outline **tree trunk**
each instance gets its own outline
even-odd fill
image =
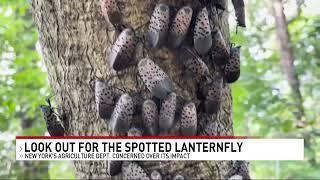
[[[304,126],[303,119],[305,117],[303,105],[303,101],[302,96],[300,90],[300,84],[296,70],[295,72],[294,58],[292,50],[290,46],[290,39],[286,18],[284,13],[283,8],[282,0],[273,0],[273,12],[276,23],[276,28],[280,44],[281,64],[282,70],[284,73],[287,79],[292,91],[296,104],[296,106],[297,110],[295,114],[296,117],[298,122],[298,126]]]
[[[32,8],[39,33],[39,39],[42,49],[41,54],[48,70],[49,78],[57,103],[64,111],[66,115],[65,124],[67,135],[82,136],[109,135],[110,131],[104,120],[99,118],[96,112],[93,84],[96,77],[110,80],[120,88],[133,90],[149,97],[150,95],[137,75],[137,68],[131,68],[119,73],[110,70],[105,59],[110,50],[112,43],[117,36],[112,25],[105,20],[101,13],[99,1],[79,0],[75,1],[65,0],[31,0]],[[197,161],[187,162],[170,161],[166,162],[140,163],[149,175],[153,169],[158,169],[167,178],[172,178],[178,173],[188,178],[219,179],[224,178],[233,163],[225,161],[209,161],[201,162]],[[198,80],[192,76],[186,75],[183,66],[178,63],[175,53],[166,48],[154,49],[143,47],[143,56],[152,58],[170,77],[174,83],[176,94],[187,99],[197,101]],[[144,0],[119,0],[118,4],[124,17],[124,23],[134,28],[141,27],[135,31],[140,38],[146,33],[153,9],[158,1]],[[217,135],[233,135],[231,110],[232,102],[231,94],[229,85],[224,81],[221,107],[215,115],[210,116],[198,111],[200,122],[217,122]],[[108,177],[106,173],[106,163],[102,161],[75,161],[76,175],[79,179],[103,178]],[[228,45],[229,43],[228,12],[219,10],[217,23]],[[181,7],[188,4],[197,12],[203,4],[198,1],[190,0],[167,0],[161,1],[173,7]],[[214,67],[210,66],[210,71],[215,77],[222,78],[218,71],[214,72]],[[203,131],[199,125],[198,134]],[[211,60],[209,55],[203,59]],[[210,14],[213,8],[208,6]]]

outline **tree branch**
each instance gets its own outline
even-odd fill
[[[290,40],[287,23],[285,15],[283,11],[283,5],[282,0],[273,0],[273,13],[276,23],[276,29],[278,37],[280,43],[281,63],[281,67],[287,79],[292,91],[294,98],[296,101],[296,105],[297,111],[294,113],[298,122],[297,121],[297,126],[300,127],[304,127],[306,123],[301,123],[304,121],[305,115],[303,105],[303,101],[300,89],[300,83],[295,69],[293,52],[292,51],[290,44]]]

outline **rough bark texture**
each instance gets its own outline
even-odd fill
[[[97,116],[95,105],[93,83],[96,77],[110,80],[117,86],[125,90],[129,89],[138,92],[146,97],[150,97],[150,93],[146,89],[137,75],[137,68],[131,68],[119,73],[110,71],[105,59],[117,34],[111,24],[107,23],[101,13],[99,1],[77,0],[31,0],[32,6],[36,24],[39,31],[39,38],[42,48],[42,56],[48,70],[50,83],[58,105],[63,109],[66,114],[65,124],[67,135],[82,136],[109,135],[110,131],[104,121]],[[166,48],[158,49],[151,49],[143,47],[141,51],[137,53],[138,58],[149,57],[164,69],[175,83],[175,92],[185,99],[197,102],[197,91],[199,80],[186,73],[184,68],[177,60],[176,53]],[[141,162],[141,166],[150,174],[153,169],[161,169],[160,172],[170,179],[179,173],[188,178],[219,179],[224,178],[232,164],[231,162],[222,161],[216,162],[212,161],[200,162],[171,162],[157,162],[147,163]],[[134,28],[139,27],[136,31],[139,37],[143,36],[149,26],[140,26],[148,23],[154,7],[158,0],[119,0],[119,5],[123,14],[125,24]],[[208,116],[199,111],[199,117],[203,125],[198,128],[199,135],[207,122],[217,121],[217,129],[218,135],[233,135],[231,111],[232,100],[229,85],[224,83],[221,108],[216,115]],[[102,161],[74,161],[78,179],[104,178],[109,176],[106,173],[106,163]],[[229,42],[228,13],[220,11],[216,22],[228,44]],[[199,1],[189,0],[164,0],[169,6],[178,8],[188,4],[197,12],[202,6]],[[210,65],[210,71],[215,77],[221,78],[219,71],[215,71],[214,67]],[[204,58],[206,62],[211,60],[209,56]]]
[[[295,72],[294,58],[292,50],[290,46],[290,39],[286,18],[284,13],[283,8],[282,0],[273,0],[273,12],[276,23],[276,28],[280,44],[281,56],[281,64],[282,70],[284,73],[292,90],[296,103],[297,111],[295,114],[297,118],[298,121],[302,121],[305,115],[304,113],[303,102],[302,96],[300,90],[300,84],[296,70]]]

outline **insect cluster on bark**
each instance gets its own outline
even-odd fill
[[[198,104],[189,100],[185,100],[175,92],[174,84],[169,75],[153,60],[149,58],[142,58],[136,64],[132,58],[135,57],[136,47],[139,39],[136,34],[133,28],[124,26],[111,48],[111,52],[107,56],[107,61],[111,69],[117,72],[122,71],[132,66],[137,66],[138,74],[140,79],[148,90],[152,94],[153,98],[145,99],[141,97],[143,101],[140,106],[141,127],[136,127],[132,126],[132,119],[137,113],[135,98],[131,93],[119,93],[113,85],[96,79],[95,92],[97,111],[100,117],[104,119],[111,129],[112,135],[119,135],[138,136],[145,135],[149,136],[166,135],[180,135],[193,136],[201,134],[216,134],[215,128],[206,128],[204,133],[197,132],[198,121],[197,112],[199,109]],[[208,85],[202,89],[204,109],[203,111],[210,115],[217,113],[220,108],[223,85],[223,81],[230,83],[236,82],[240,75],[240,47],[231,47],[226,43],[218,26],[212,24],[208,10],[208,7],[204,6],[199,9],[193,9],[188,5],[178,8],[173,16],[170,5],[160,3],[155,6],[150,18],[149,27],[145,35],[148,47],[156,49],[166,46],[173,51],[181,53],[182,65],[195,76],[206,79]],[[121,172],[124,179],[148,179],[149,177],[139,165],[138,163],[132,162],[118,162],[108,161],[108,173],[112,176]],[[102,13],[109,22],[117,29],[122,26],[122,17],[116,0],[101,0],[101,7]],[[245,14],[241,14],[239,9],[243,8],[242,4],[235,0],[232,1],[235,6],[238,24],[240,26],[245,26],[242,18]],[[219,69],[224,78],[223,80],[213,78],[207,63],[215,64]],[[218,8],[224,10],[226,6],[225,1],[214,1],[213,4]],[[185,45],[186,40],[189,34],[193,37],[193,47]],[[180,123],[179,131],[172,134],[171,130],[178,120]],[[161,179],[161,175],[157,170],[150,175],[151,178]],[[206,62],[202,58],[206,56],[210,56],[213,62]],[[183,179],[182,175],[177,175],[177,179]]]
[[[95,79],[95,100],[97,112],[101,118],[105,120],[114,136],[133,136],[182,135],[186,136],[207,135],[217,135],[215,124],[211,124],[202,132],[198,132],[198,111],[211,115],[216,113],[220,110],[223,82],[234,83],[240,77],[240,47],[231,47],[224,39],[218,25],[213,24],[210,16],[211,8],[204,5],[200,8],[194,9],[188,5],[173,10],[169,5],[162,3],[156,5],[150,19],[148,30],[144,36],[149,47],[155,49],[167,46],[171,51],[180,52],[180,60],[185,68],[195,76],[205,80],[206,84],[201,90],[202,109],[197,102],[183,99],[174,89],[174,84],[170,77],[152,58],[141,58],[136,64],[134,61],[137,45],[139,41],[134,28],[123,25],[122,15],[117,0],[100,0],[102,14],[116,29],[121,31],[106,57],[109,66],[113,71],[120,72],[132,66],[136,66],[141,81],[151,94],[152,98],[137,97],[136,93],[121,92],[113,84],[101,79]],[[114,176],[122,172],[122,179],[162,179],[160,172],[154,171],[149,177],[137,162],[108,161],[108,167],[107,172],[110,176]],[[61,128],[56,121],[57,117],[50,105],[41,107],[51,136],[61,135]],[[236,11],[238,25],[245,27],[243,0],[232,0]],[[209,68],[213,65],[221,72],[223,79],[214,79]],[[211,2],[217,8],[225,11],[226,6],[225,1],[216,0]],[[141,118],[140,126],[133,126],[132,118],[138,114]],[[177,121],[180,125],[178,131],[171,132]],[[174,179],[184,179],[179,173]],[[191,36],[191,45],[186,43]],[[136,103],[137,99],[141,99],[142,103]],[[211,57],[210,62],[204,57]]]

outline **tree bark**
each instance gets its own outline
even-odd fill
[[[39,40],[42,48],[41,53],[49,74],[49,80],[58,105],[62,108],[66,115],[64,123],[67,135],[82,136],[109,135],[110,131],[107,124],[97,114],[95,104],[93,84],[96,77],[111,81],[120,88],[133,90],[150,98],[150,94],[137,76],[137,68],[131,68],[119,73],[110,70],[105,59],[110,50],[112,43],[118,34],[113,29],[112,25],[105,20],[101,13],[99,1],[79,0],[75,1],[65,0],[31,0],[35,20],[39,33]],[[164,162],[140,163],[149,175],[153,169],[158,169],[167,178],[172,178],[178,173],[188,178],[219,179],[224,178],[233,163],[225,161],[183,162],[172,161]],[[142,52],[136,56],[151,57],[170,77],[174,83],[176,93],[185,99],[197,101],[198,80],[192,76],[186,74],[182,65],[178,63],[176,54],[167,48],[153,49],[142,47]],[[153,9],[160,0],[119,0],[118,4],[124,17],[124,23],[134,28],[142,26],[135,33],[141,38],[146,32]],[[229,85],[224,81],[221,107],[215,115],[210,116],[198,111],[200,121],[205,123],[214,121],[218,123],[217,130],[217,135],[233,135],[231,110],[232,106],[232,99]],[[104,178],[109,177],[106,173],[106,163],[102,161],[75,161],[76,175],[78,179]],[[219,11],[216,22],[222,33],[228,45],[229,43],[228,12]],[[189,0],[164,0],[163,2],[173,7],[181,7],[188,4],[198,11],[202,5],[199,1]],[[223,78],[218,71],[214,71],[215,67],[209,66],[210,70],[214,77]],[[198,135],[202,130],[203,126],[199,126]],[[205,56],[206,61],[211,60],[209,56]]]
[[[298,121],[302,121],[305,116],[303,105],[303,101],[300,89],[300,84],[296,70],[295,72],[294,58],[292,50],[290,46],[290,39],[286,18],[283,9],[283,5],[282,0],[273,0],[273,12],[276,23],[276,29],[280,44],[281,64],[282,70],[286,76],[287,79],[292,91],[296,104],[297,111],[295,115]]]

